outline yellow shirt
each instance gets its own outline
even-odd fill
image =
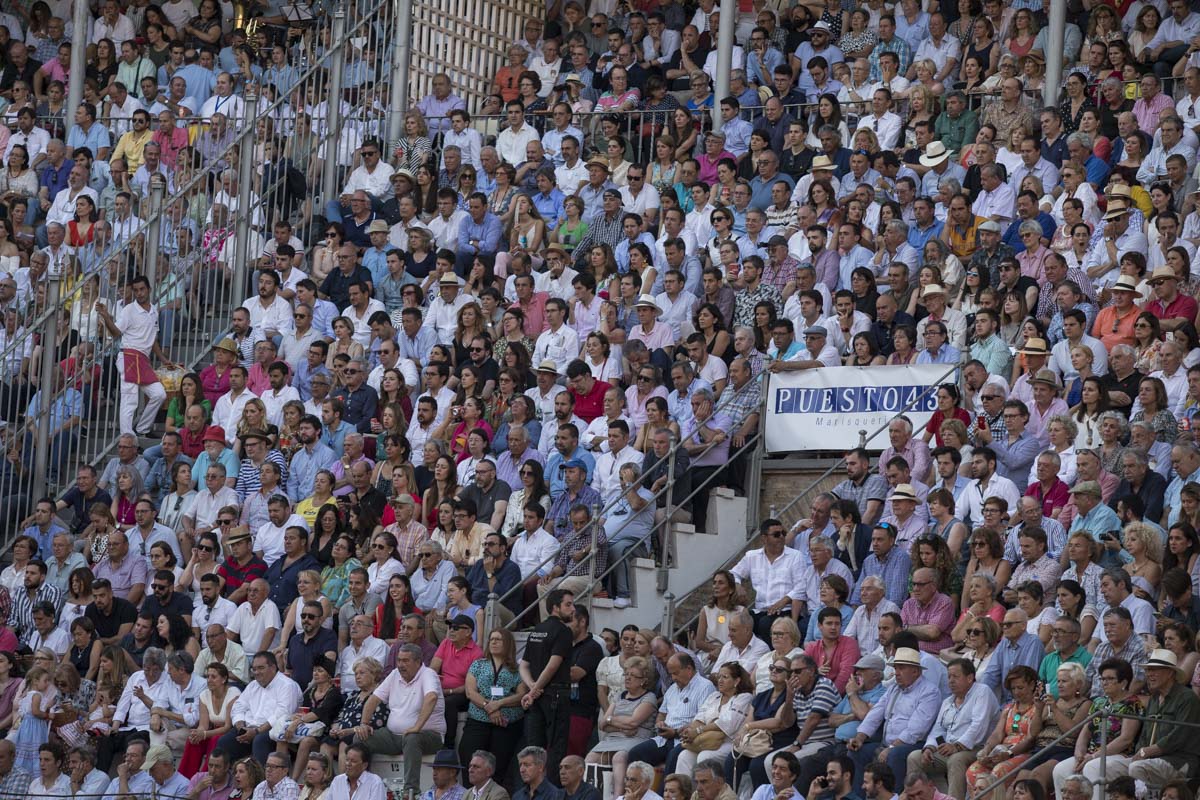
[[[110,162],[122,157],[126,162],[128,172],[131,178],[144,161],[144,148],[152,139],[152,132],[147,129],[140,136],[134,131],[130,131],[121,136],[115,149],[110,158]]]

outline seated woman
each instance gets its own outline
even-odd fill
[[[986,665],[1001,637],[1000,627],[992,618],[986,617],[971,619],[964,628],[963,641],[949,648],[943,649],[939,654],[939,658],[946,664],[958,658],[964,658],[972,662],[978,674]]]
[[[1097,716],[1080,730],[1074,746],[1074,757],[1062,760],[1053,770],[1053,782],[1058,796],[1063,798],[1063,785],[1071,774],[1081,774],[1093,781],[1101,775],[1100,751],[1102,743],[1100,724],[1108,724],[1105,753],[1108,757],[1118,756],[1127,758],[1133,754],[1142,723],[1138,720],[1108,717],[1106,721]],[[1110,658],[1101,663],[1096,672],[1102,693],[1091,701],[1089,713],[1094,715],[1103,710],[1116,714],[1135,716],[1143,714],[1145,707],[1144,699],[1136,692],[1130,691],[1135,673],[1126,659]]]
[[[626,660],[624,668],[624,690],[612,696],[606,712],[601,715],[598,724],[600,741],[585,758],[590,763],[611,763],[613,775],[613,794],[618,797],[624,793],[626,767],[628,763],[628,752],[636,745],[651,738],[655,732],[655,718],[658,708],[658,699],[652,690],[657,682],[657,672],[647,659],[635,655]]]
[[[276,743],[276,752],[288,754],[290,744],[299,745],[293,769],[293,780],[301,781],[310,753],[315,752],[319,744],[315,735],[329,728],[338,717],[343,705],[343,697],[339,687],[334,684],[334,678],[338,673],[336,661],[323,654],[319,654],[313,659],[311,681],[304,691],[300,706],[288,719],[282,730],[277,733],[273,728],[270,736]]]
[[[331,759],[336,758],[340,764],[346,746],[352,743],[356,737],[364,739],[372,732],[386,726],[390,709],[383,703],[378,704],[370,720],[364,720],[362,714],[364,704],[379,685],[383,674],[383,666],[372,657],[364,657],[355,662],[352,669],[357,690],[348,692],[344,697],[340,711],[336,719],[323,735],[317,737],[307,737],[301,740],[301,745],[308,744],[310,752],[314,744],[306,740],[312,738],[319,741],[322,752]]]
[[[681,730],[677,766],[677,770],[690,776],[696,764],[710,758],[724,759],[733,749],[732,738],[752,712],[752,692],[753,684],[749,675],[737,662],[727,662],[721,666],[715,680],[717,689],[703,701],[693,720]]]
[[[1013,775],[1030,756],[1043,723],[1042,713],[1043,697],[1039,695],[1039,680],[1036,672],[1030,667],[1019,665],[1009,671],[1004,680],[1005,688],[1013,695],[1013,700],[1004,706],[994,730],[979,751],[979,758],[966,770],[967,784],[974,786],[978,777],[989,774],[994,779],[1006,778]],[[993,796],[998,800],[1001,795],[999,786]],[[975,800],[984,800],[976,795]]]
[[[744,774],[748,769],[754,785],[761,786],[768,781],[767,757],[791,744],[797,736],[796,719],[792,701],[793,691],[789,681],[791,658],[787,656],[775,656],[770,663],[768,687],[756,694],[752,702],[752,718],[748,720],[739,733],[740,740],[734,743],[735,751],[726,758],[726,778],[733,786],[735,777]],[[769,747],[764,753],[761,747],[746,749],[745,734],[759,730],[769,736]],[[759,755],[753,755],[757,748]]]
[[[1085,719],[1089,712],[1089,686],[1083,666],[1075,662],[1061,664],[1057,671],[1058,697],[1043,705],[1043,727],[1035,743],[1035,750],[1043,751],[1028,759],[1017,774],[1017,781],[1028,779],[1036,780],[1048,794],[1051,788],[1053,768],[1061,761],[1071,758],[1075,749],[1074,737],[1059,740],[1060,736]]]

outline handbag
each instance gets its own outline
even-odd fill
[[[685,747],[689,752],[698,753],[705,751],[717,750],[726,740],[726,735],[721,730],[715,731],[706,731],[691,738],[691,739]]]
[[[755,758],[766,755],[774,748],[771,734],[765,730],[759,729],[746,730],[742,728],[735,737],[733,748],[734,754],[740,757]]]

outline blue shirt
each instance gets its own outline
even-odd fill
[[[564,458],[561,452],[556,448],[551,453],[546,462],[546,467],[544,472],[552,498],[556,498],[565,491],[565,479],[561,466],[565,461],[578,458],[584,461],[587,466],[585,482],[590,487],[593,478],[595,467],[595,460],[591,453],[578,446],[569,458]]]
[[[34,556],[49,563],[53,557],[51,546],[53,537],[59,533],[68,533],[70,532],[52,517],[49,528],[44,534],[36,525],[31,525],[22,532],[25,536],[35,539],[38,544],[38,553]]]
[[[908,598],[907,586],[911,563],[910,556],[897,547],[893,547],[882,563],[873,551],[864,561],[860,577],[853,590],[850,599],[850,605],[859,605],[860,601],[862,580],[870,576],[876,576],[882,579],[886,588],[885,596],[900,607]]]
[[[397,340],[402,358],[408,358],[419,364],[424,365],[433,348],[438,342],[436,331],[431,327],[422,326],[418,331],[415,337],[410,338],[402,328],[398,331]]]
[[[625,236],[614,248],[614,257],[620,273],[625,275],[629,270],[629,249],[633,243]],[[643,232],[639,234],[635,242],[639,242],[649,247],[652,262],[657,258],[657,250],[655,240],[651,234]]]
[[[747,81],[751,83],[769,87],[773,86],[773,76],[775,67],[784,63],[784,56],[780,51],[769,46],[760,59],[758,52],[749,52],[746,57],[746,65]]]
[[[936,220],[927,228],[923,230],[915,224],[910,226],[907,241],[908,244],[916,250],[919,255],[923,254],[925,244],[931,239],[939,237],[944,227],[944,222]]]
[[[941,704],[941,696],[937,684],[923,675],[905,690],[896,682],[887,689],[883,698],[873,706],[859,726],[859,732],[873,736],[882,726],[884,747],[897,740],[912,745],[922,744],[936,717]]]
[[[67,187],[67,180],[70,170],[74,165],[74,160],[67,158],[57,169],[50,165],[42,169],[40,174],[39,185],[48,190],[49,196],[52,200],[58,192]]]
[[[498,249],[502,231],[500,219],[490,212],[486,212],[482,222],[476,223],[472,217],[468,215],[462,222],[460,226],[458,240],[458,251],[460,255],[472,256],[476,254],[495,254]],[[477,246],[470,243],[473,239],[478,242]]]
[[[329,371],[322,363],[315,368],[310,367],[306,358],[294,366],[292,384],[297,390],[301,400],[305,402],[311,399],[311,380],[316,375],[324,375],[332,380]]]
[[[317,298],[314,302],[312,327],[324,337],[331,340],[335,338],[331,323],[341,314],[335,304],[328,300]]]
[[[1004,678],[1015,666],[1023,665],[1037,671],[1045,654],[1044,646],[1039,638],[1025,631],[1015,644],[1005,637],[998,643],[990,661],[978,680],[992,689],[1001,703],[1008,703],[1012,698],[1011,694],[1003,685]]]
[[[199,63],[189,64],[179,68],[172,77],[182,77],[185,81],[187,95],[191,96],[199,105],[203,105],[212,94],[216,81],[216,76],[213,71],[203,68]],[[199,111],[198,107],[195,111]]]
[[[382,250],[373,246],[366,249],[363,254],[361,263],[371,274],[372,282],[375,287],[379,286],[383,277],[387,276],[387,254],[392,251],[398,251],[397,246],[386,242]]]
[[[926,349],[919,352],[916,362],[918,364],[957,364],[960,360],[960,351],[951,345],[945,344],[939,351],[936,356],[931,354],[930,350]]]
[[[1019,232],[1020,224],[1026,221],[1018,218],[1012,222],[1002,238],[1002,242],[1013,248],[1014,254],[1024,252],[1026,248],[1020,239]],[[1052,239],[1056,230],[1056,224],[1053,217],[1045,212],[1039,212],[1036,220],[1041,225],[1044,237],[1048,240]]]
[[[273,84],[277,89],[277,96],[286,96],[299,83],[300,75],[296,68],[289,65],[281,67],[271,66],[263,71],[262,80],[263,84]]]
[[[341,420],[338,428],[334,429],[325,426],[320,441],[334,453],[339,454],[343,452],[344,439],[347,434],[355,430],[354,426],[344,420]]]
[[[68,135],[66,144],[69,151],[82,147],[87,147],[92,153],[94,158],[98,158],[99,148],[111,148],[111,140],[107,129],[98,122],[94,122],[90,129],[86,132],[77,124],[72,127]],[[64,165],[74,166],[73,160],[69,159],[64,161]]]
[[[544,194],[538,191],[532,198],[534,205],[545,221],[548,229],[552,229],[556,227],[560,218],[564,216],[564,205],[565,197],[559,189],[552,187],[551,192]]]
[[[771,191],[775,183],[782,182],[788,185],[790,189],[795,189],[795,182],[792,177],[784,173],[778,173],[767,181],[760,176],[756,176],[750,183],[752,195],[750,202],[750,206],[757,209],[765,210],[772,204]]]
[[[855,736],[862,722],[856,719],[838,726],[835,731],[835,738],[839,741],[847,741]],[[887,690],[882,682],[869,691],[859,691],[859,697],[865,702],[874,706]],[[852,710],[848,699],[844,698],[832,710],[832,714],[851,714]]]
[[[317,472],[322,469],[330,469],[339,456],[320,440],[314,444],[311,454],[307,448],[302,448],[293,455],[290,467],[286,489],[289,496],[294,503],[310,496],[313,491],[313,485]]]

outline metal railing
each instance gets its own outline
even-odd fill
[[[914,408],[929,394],[936,391],[943,381],[961,369],[961,362],[954,365],[940,376],[933,384],[912,398],[908,403],[874,431],[869,434],[865,431],[860,431],[860,440],[864,445],[886,430],[891,422]],[[791,508],[808,496],[825,480],[845,464],[845,454],[801,491],[781,509],[771,508],[769,517],[782,520]],[[702,610],[696,612],[681,624],[676,624],[672,614],[668,613],[664,622],[664,636],[673,641],[675,634],[680,630],[687,630],[697,622]],[[729,569],[739,561],[746,549],[754,546],[761,538],[761,533],[756,530],[746,543],[714,572]],[[672,598],[673,603],[681,603],[692,595],[708,586],[711,581],[710,577],[698,583],[691,589],[676,598]],[[963,362],[970,356],[964,353]],[[764,425],[760,435],[766,430]],[[764,390],[764,401],[767,394]]]
[[[318,198],[334,198],[365,130],[378,134],[384,123],[348,115],[353,88],[343,84],[341,68],[352,42],[380,42],[379,18],[394,0],[374,0],[364,14],[348,24],[344,10],[321,18],[313,36],[328,44],[301,71],[294,92],[261,103],[253,88],[243,97],[245,111],[216,149],[188,144],[205,155],[203,161],[175,173],[174,191],[159,183],[143,199],[138,224],[126,224],[117,243],[79,249],[80,259],[63,259],[64,272],[48,282],[46,300],[35,306],[21,335],[7,338],[0,350],[0,366],[18,362],[26,352],[35,356],[22,373],[38,379],[22,383],[6,372],[3,416],[10,421],[3,440],[7,460],[0,469],[0,517],[6,524],[0,552],[7,549],[19,528],[14,524],[42,494],[56,494],[72,480],[74,465],[99,463],[113,451],[119,429],[119,354],[98,320],[97,304],[106,304],[115,316],[117,304],[128,299],[132,277],[143,273],[151,281],[160,324],[158,343],[182,369],[170,374],[169,394],[181,375],[205,359],[213,342],[227,333],[231,311],[254,293],[248,281],[276,221],[290,221],[303,249]],[[77,428],[60,436],[50,429],[52,410],[57,424],[66,405],[79,409]],[[289,172],[282,167],[278,151],[302,173],[306,190],[298,196],[288,185]],[[48,379],[60,362],[68,379],[57,388]],[[23,414],[32,394],[41,389],[36,414]],[[39,340],[57,344],[56,330],[64,339],[63,345],[35,351]],[[303,108],[292,108],[292,99],[305,99]]]
[[[660,497],[668,497],[663,521],[654,523],[649,531],[639,542],[639,546],[630,548],[597,576],[594,564],[598,556],[598,534],[605,515],[619,504],[625,492],[621,493],[602,507],[596,507],[589,522],[593,543],[583,560],[590,566],[590,581],[579,596],[590,596],[600,582],[617,568],[635,558],[645,544],[652,541],[661,528],[660,549],[655,553],[656,563],[660,570],[669,569],[669,557],[675,552],[673,537],[672,518],[676,509],[683,507],[702,491],[724,476],[721,470],[713,472],[682,499],[675,499],[675,465],[678,452],[686,446],[684,440],[673,442],[668,453],[653,463],[654,469],[668,461],[667,483],[654,493],[647,502],[656,504]],[[756,412],[760,416],[758,429],[727,459],[726,468],[752,450],[761,455],[764,426],[762,414],[767,393],[763,388],[759,407]],[[489,630],[498,618],[497,609],[515,594],[524,590],[524,581],[501,595],[491,593],[485,612]],[[521,611],[505,626],[511,628],[539,605],[540,598]],[[562,550],[561,546],[534,568],[535,573],[558,560]],[[714,440],[708,443],[694,458],[701,458],[722,443]],[[766,369],[752,380],[765,386],[767,373]],[[630,515],[614,532],[618,533],[632,523],[634,515]],[[724,407],[718,400],[714,404],[712,420]],[[748,416],[735,421],[735,428],[743,425]],[[752,528],[756,523],[750,517],[747,522]],[[642,485],[642,476],[639,475],[638,485]]]

